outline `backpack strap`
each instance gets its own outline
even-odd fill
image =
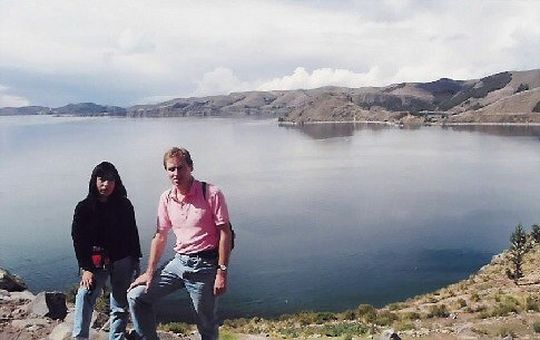
[[[203,181],[201,181],[202,186],[202,190],[203,196],[207,202],[210,208],[212,209],[212,207],[207,197],[207,182]],[[229,220],[229,227],[231,231],[232,235],[231,236],[231,250],[234,249],[235,243],[235,236],[236,238],[235,232]]]

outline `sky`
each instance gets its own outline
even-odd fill
[[[540,0],[460,0],[422,1],[418,0],[342,1],[237,1],[53,0],[0,0],[0,107],[36,105],[55,107],[82,102],[124,106],[159,102],[178,97],[217,95],[240,91],[306,89],[330,85],[351,87],[380,86],[409,81],[430,81],[445,77],[456,79],[473,79],[508,70],[526,70],[540,68]]]

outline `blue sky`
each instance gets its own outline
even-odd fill
[[[143,103],[153,103],[172,98],[224,94],[236,91],[309,88],[331,85],[355,87],[380,86],[403,81],[429,81],[444,77],[459,79],[477,78],[505,70],[522,70],[540,68],[540,0],[493,1],[275,1],[130,1],[28,0],[0,0],[0,107],[32,105],[61,106],[69,103],[84,102],[126,106]]]

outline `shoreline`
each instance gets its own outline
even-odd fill
[[[409,124],[397,122],[379,121],[315,121],[303,122],[281,121],[278,122],[279,125],[292,126],[312,125],[327,124],[358,124],[379,125],[383,125],[403,127],[403,126],[408,127],[440,127],[463,126],[521,126],[525,127],[532,126],[540,126],[540,122],[538,123],[534,122],[526,123],[511,123],[507,122],[503,123],[497,122],[459,122],[445,123],[447,122],[440,123],[436,122],[432,123],[427,123]]]
[[[178,116],[156,117],[140,117],[109,115],[91,115],[85,116],[81,115],[69,114],[60,115],[0,115],[0,117],[41,117],[64,118],[105,118],[124,119],[149,119],[187,118],[216,119],[214,118],[234,119],[276,120],[278,125],[289,126],[317,125],[332,124],[355,124],[382,125],[402,127],[429,127],[433,126],[440,127],[465,126],[508,126],[531,127],[540,126],[540,122],[427,122],[407,123],[391,121],[367,120],[344,120],[304,121],[300,122],[290,121],[280,121],[277,117],[248,116],[244,117],[226,116]]]

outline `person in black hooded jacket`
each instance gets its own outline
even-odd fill
[[[127,192],[114,165],[108,162],[102,162],[93,169],[89,183],[88,197],[78,203],[74,213],[71,233],[75,252],[79,266],[82,272],[80,284],[76,297],[73,333],[73,337],[81,339],[88,338],[90,322],[96,300],[99,296],[109,277],[111,285],[110,304],[110,339],[123,339],[129,316],[128,304],[126,294],[128,288],[134,277],[138,274],[139,260],[142,256],[133,206],[127,197]]]

